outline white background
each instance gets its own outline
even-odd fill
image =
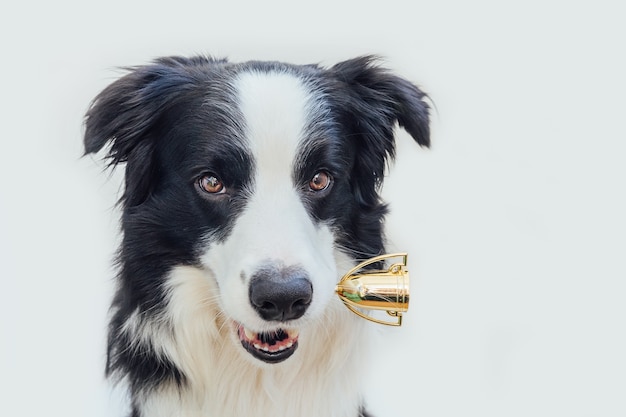
[[[368,400],[376,416],[626,416],[626,197],[625,193],[626,113],[626,15],[621,1],[360,1],[258,2],[110,1],[93,4],[68,0],[1,7],[0,118],[0,321],[0,416],[119,416],[124,408],[122,396],[109,388],[103,377],[106,313],[111,293],[112,259],[118,237],[115,201],[121,176],[104,174],[100,160],[81,157],[82,117],[92,97],[121,74],[115,67],[142,64],[161,55],[206,53],[235,60],[271,59],[328,65],[362,54],[380,53],[388,67],[423,87],[434,100],[431,150],[420,150],[403,131],[398,136],[399,153],[383,192],[393,209],[388,221],[389,249],[409,251],[413,286],[412,306],[401,329],[380,328],[378,360],[368,365]]]

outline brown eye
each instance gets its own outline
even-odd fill
[[[199,185],[202,190],[208,193],[214,194],[224,192],[224,186],[222,182],[216,175],[212,174],[207,174],[199,179],[198,182]]]
[[[330,185],[332,180],[330,175],[324,171],[320,171],[313,176],[309,183],[310,190],[315,192],[319,192],[327,189]]]

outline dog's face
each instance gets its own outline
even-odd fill
[[[283,361],[296,350],[300,323],[321,314],[332,293],[337,274],[335,266],[335,242],[333,231],[338,222],[345,222],[341,213],[352,210],[345,196],[349,193],[348,172],[353,151],[342,145],[333,122],[319,118],[327,105],[298,78],[286,73],[246,73],[237,75],[232,84],[237,114],[237,127],[240,131],[235,155],[217,155],[219,166],[236,166],[242,153],[246,161],[239,169],[224,174],[219,168],[197,173],[199,197],[209,203],[222,205],[227,213],[234,204],[242,209],[236,216],[225,215],[224,220],[213,233],[225,233],[222,239],[206,239],[201,258],[203,265],[213,271],[220,289],[220,295],[225,313],[236,322],[241,343],[253,356],[267,362]],[[215,153],[210,151],[202,155],[202,160],[216,160]],[[233,124],[227,129],[232,132]]]
[[[256,62],[235,64],[204,58],[167,58],[136,69],[104,90],[95,100],[87,116],[85,142],[87,153],[99,151],[109,140],[112,164],[127,163],[122,218],[124,237],[120,253],[120,288],[116,301],[118,326],[133,312],[167,310],[168,270],[184,264],[207,270],[207,279],[215,280],[215,297],[238,350],[270,364],[290,358],[298,346],[299,329],[323,315],[342,271],[337,268],[342,259],[358,260],[380,254],[384,250],[381,224],[386,209],[377,195],[388,158],[394,155],[393,128],[398,121],[420,145],[428,145],[428,108],[419,88],[373,65],[371,58],[354,59],[329,68]]]

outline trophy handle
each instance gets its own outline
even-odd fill
[[[394,326],[398,327],[402,325],[402,313],[395,311],[386,311],[388,315],[396,318],[396,321],[387,321],[375,318],[371,316],[366,315],[359,311],[354,307],[349,304],[344,302],[344,305],[351,311],[357,315],[367,320],[377,323],[385,325]]]
[[[406,253],[396,253],[392,254],[386,254],[377,256],[369,259],[357,265],[347,272],[338,283],[341,283],[349,279],[358,271],[370,265],[387,259],[396,258],[402,258],[402,265],[406,267],[407,266],[408,254]],[[391,269],[396,265],[394,264],[390,269]]]

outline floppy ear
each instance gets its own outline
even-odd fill
[[[215,63],[212,59],[199,57],[193,58],[169,57],[160,59],[149,65],[130,68],[130,72],[104,89],[93,101],[85,117],[85,127],[84,142],[85,154],[98,152],[110,141],[110,146],[107,155],[112,166],[126,162],[125,189],[122,199],[128,206],[139,204],[150,194],[150,179],[154,169],[154,150],[157,137],[157,126],[161,117],[173,106],[180,94],[196,85],[200,77],[193,69],[196,65]]]
[[[341,104],[351,130],[350,133],[357,148],[357,154],[355,164],[355,177],[357,191],[368,205],[378,203],[377,187],[382,181],[387,160],[395,158],[395,145],[394,130],[396,123],[407,131],[419,145],[426,147],[430,146],[429,107],[425,101],[427,97],[425,93],[412,83],[391,73],[377,65],[377,57],[365,56],[339,63],[331,68],[346,93]]]

